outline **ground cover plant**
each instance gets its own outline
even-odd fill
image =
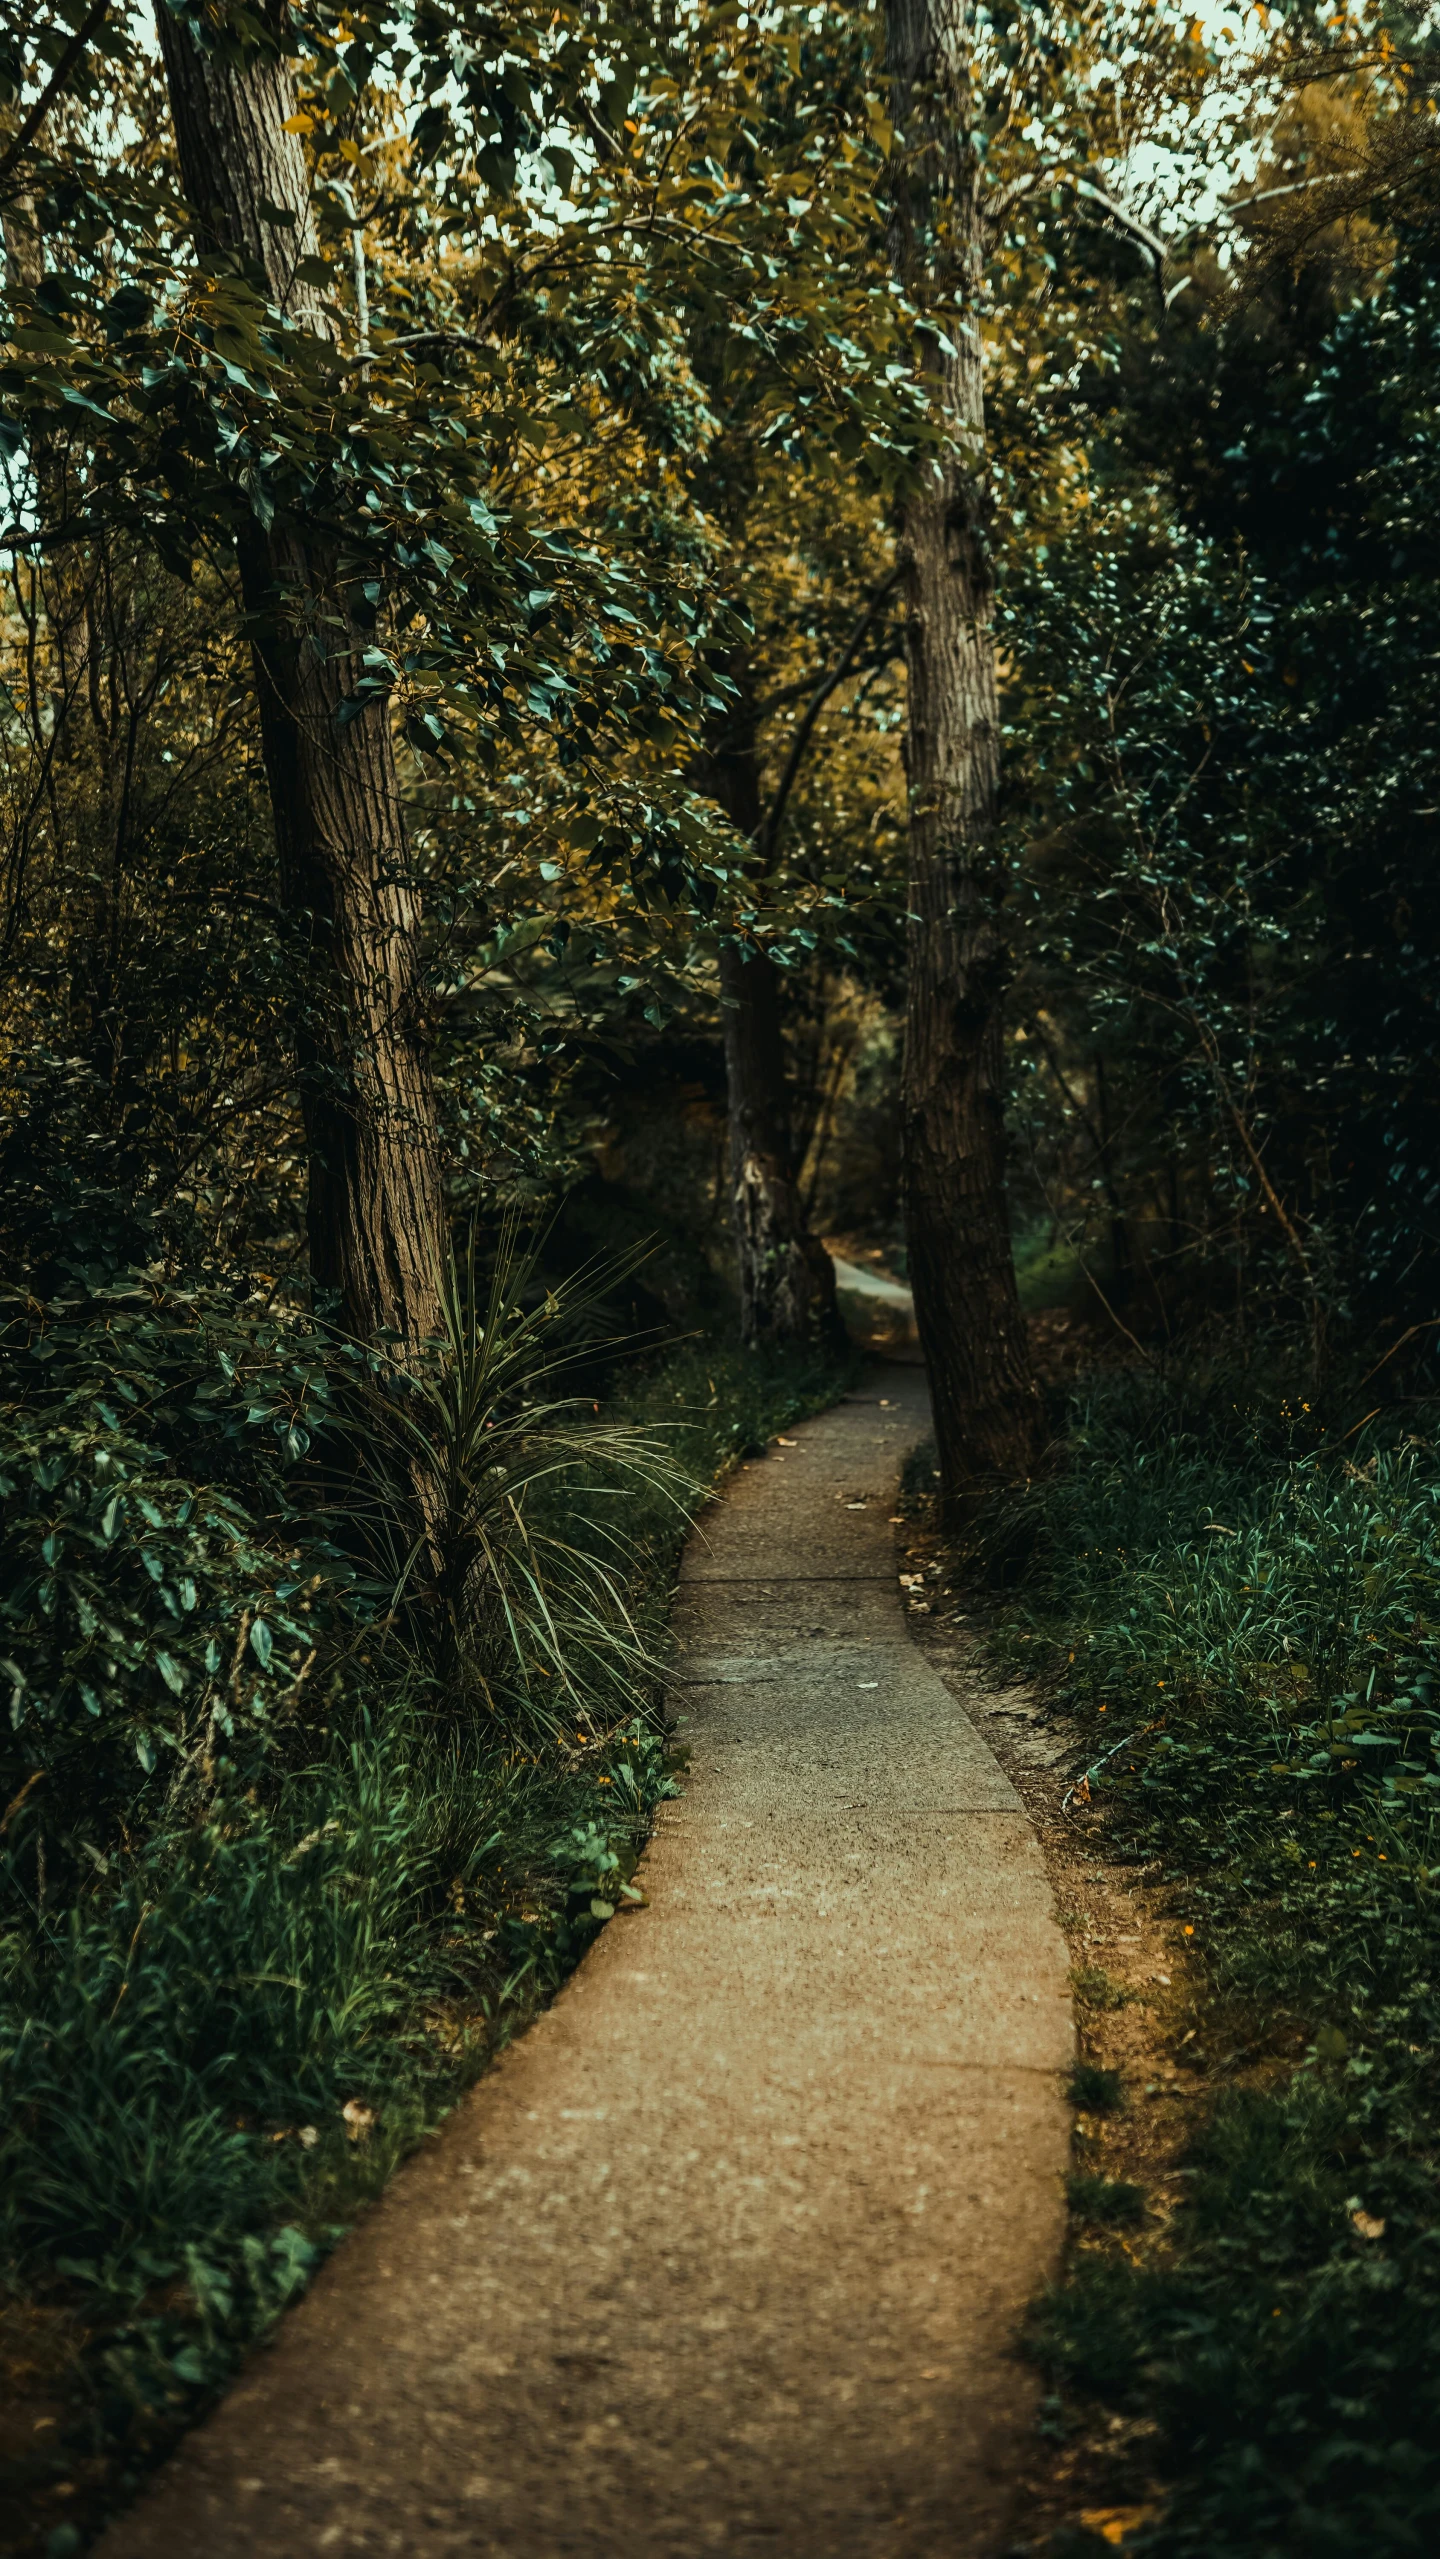
[[[376,1588],[376,1489],[388,1490],[390,1547],[404,1543],[406,1506],[382,1438],[363,1504],[305,1515],[329,1434],[354,1468],[358,1425],[343,1410],[353,1378],[308,1329],[124,1281],[11,1325],[16,1359],[49,1354],[4,1417],[5,1637],[11,1712],[5,1759],[0,2015],[1,2355],[10,2395],[7,2548],[67,2551],[206,2403],[387,2176],[639,1889],[631,1880],[656,1801],[674,1788],[658,1692],[670,1579],[689,1518],[729,1459],[837,1391],[833,1362],[690,1348],[622,1365],[602,1399],[544,1379],[533,1330],[564,1310],[563,1287],[512,1302],[520,1274],[501,1254],[482,1329],[505,1331],[509,1367],[470,1380],[487,1476],[505,1439],[509,1543],[491,1516],[481,1620],[455,1623],[464,1574],[449,1577],[437,1633],[434,1594]],[[465,1363],[450,1360],[432,1393],[462,1411]],[[584,1333],[570,1353],[602,1385],[611,1363]]]
[[[1277,1387],[1275,1363],[1246,1369],[1233,1361],[1111,1375],[1077,1394],[1056,1472],[1032,1495],[1029,1571],[1003,1609],[1002,1650],[1037,1670],[1081,1737],[1076,1782],[1104,1813],[1108,1849],[1139,1873],[1202,1967],[1198,2023],[1209,2094],[1175,2219],[1137,2242],[1131,2205],[1080,2180],[1071,2205],[1088,2232],[1067,2279],[1037,2310],[1031,2342],[1064,2406],[1105,2409],[1142,2436],[1157,2491],[1108,2536],[1156,2553],[1420,2552],[1440,2518],[1440,2015],[1437,2011],[1440,1729],[1432,1701],[1440,1635],[1440,1471],[1421,1403],[1350,1430],[1340,1397]],[[1104,2546],[1077,2525],[1055,2548]]]

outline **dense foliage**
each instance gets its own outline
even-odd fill
[[[1280,1289],[1319,1341],[1337,1325],[1427,1314],[1434,1278],[1434,685],[1433,427],[1439,351],[1429,232],[1402,239],[1382,285],[1348,308],[1329,263],[1288,283],[1267,275],[1235,306],[1190,312],[1103,402],[1108,415],[1075,504],[1030,547],[1006,598],[1017,676],[1012,706],[1024,965],[1019,1028],[1029,1042],[1036,1177],[1065,1216],[1080,1142],[1094,1198],[1090,1247],[1124,1290],[1142,1282],[1170,1311],[1226,1296],[1243,1324],[1252,1288]]]

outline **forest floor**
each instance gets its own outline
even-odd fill
[[[935,1521],[932,1451],[908,1469],[899,1545],[912,1627],[1026,1802],[1068,1938],[1080,2048],[1064,2265],[1030,2308],[1023,2344],[1047,2382],[1005,2559],[1085,2559],[1119,2547],[1141,2559],[1412,2559],[1440,2533],[1437,2077],[1440,2067],[1436,1950],[1440,1502],[1432,1407],[1413,1397],[1378,1412],[1330,1381],[1322,1404],[1278,1348],[1201,1340],[1165,1362],[1128,1356],[1083,1319],[1057,1308],[1031,1321],[1058,1431],[1052,1460],[1025,1492],[951,1540]]]
[[[1213,2101],[1207,2056],[1198,2039],[1204,1994],[1187,1935],[1154,1871],[1135,1870],[1110,1853],[1107,1819],[1074,1783],[1086,1742],[1078,1726],[1046,1709],[1027,1684],[998,1685],[994,1660],[963,1608],[937,1613],[949,1550],[913,1512],[897,1535],[913,1635],[995,1755],[1022,1800],[1039,1843],[1069,1951],[1079,2044],[1070,2166],[1071,2252],[1085,2248],[1087,2206],[1111,2244],[1138,2261],[1140,2245],[1154,2252],[1182,2199],[1195,2137]],[[1160,2513],[1164,2494],[1153,2463],[1156,2422],[1116,2413],[1098,2402],[1069,2410],[1057,2425],[1058,2403],[1048,2400],[1020,2451],[1009,2553],[1045,2551],[1066,2526],[1118,2546]]]
[[[271,2559],[303,2549],[687,2559],[696,2551],[924,2555],[993,2549],[1030,2436],[1038,2388],[1013,2358],[1017,2323],[1057,2255],[1069,2126],[1061,2082],[1074,2049],[1065,1953],[1033,1835],[1015,1791],[908,1633],[892,1552],[898,1463],[926,1419],[919,1373],[889,1369],[742,1470],[689,1547],[677,1612],[688,1783],[639,1869],[648,1906],[612,1922],[554,2005],[394,2184],[223,2405],[104,2544],[113,2559],[175,2559],[190,2549]]]

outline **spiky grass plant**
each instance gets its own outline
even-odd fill
[[[488,1282],[481,1281],[475,1232],[441,1277],[442,1336],[416,1361],[396,1350],[369,1354],[350,1397],[342,1438],[355,1472],[340,1499],[365,1544],[383,1592],[385,1623],[411,1650],[445,1702],[535,1731],[597,1731],[630,1714],[658,1671],[632,1603],[633,1541],[610,1515],[642,1496],[684,1522],[700,1489],[656,1425],[597,1418],[598,1408],[576,1384],[576,1370],[617,1345],[603,1340],[604,1300],[643,1256],[589,1264],[567,1281],[539,1283],[537,1250],[524,1250],[513,1221],[503,1229]]]

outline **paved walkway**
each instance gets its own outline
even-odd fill
[[[518,2559],[970,2559],[1003,2539],[1006,2475],[1034,2400],[1008,2340],[1057,2246],[1068,2126],[1057,2076],[1072,2052],[1064,1955],[1032,1831],[997,1763],[906,1634],[888,1520],[900,1461],[925,1428],[923,1377],[893,1368],[740,1476],[689,1548],[677,1615],[693,1771],[641,1870],[651,1905],[613,1922],[552,2008],[399,2177],[222,2405],[103,2544],[104,2559],[296,2559],[313,2552]]]

